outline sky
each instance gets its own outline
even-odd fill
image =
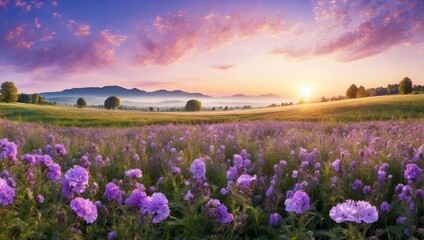
[[[213,96],[228,96],[234,94],[259,95],[272,93],[291,98],[302,97],[316,98],[343,95],[351,84],[362,85],[366,88],[385,86],[390,83],[397,83],[407,76],[416,84],[424,84],[424,0],[418,0],[295,0],[165,0],[128,0],[124,1],[108,0],[39,0],[0,0],[0,82],[13,81],[20,92],[31,93],[54,91],[77,87],[98,87],[113,85],[150,91],[161,89],[199,92]]]

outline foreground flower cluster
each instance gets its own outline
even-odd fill
[[[0,156],[0,211],[3,215],[0,221],[0,238],[67,238],[71,237],[121,239],[144,238],[205,238],[219,235],[225,238],[310,238],[325,239],[332,234],[339,238],[358,236],[381,238],[424,238],[424,178],[423,173],[424,123],[418,122],[380,122],[353,124],[326,125],[315,123],[289,123],[263,122],[198,126],[156,126],[132,129],[63,129],[30,124],[0,122]]]

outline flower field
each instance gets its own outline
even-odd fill
[[[206,125],[169,125],[134,128],[63,128],[45,125],[0,121],[0,239],[199,239],[392,239],[424,238],[424,120],[419,120],[350,123],[271,122],[267,121]]]

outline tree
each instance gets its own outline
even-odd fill
[[[357,94],[357,98],[363,98],[368,96],[367,92],[363,86],[361,85],[358,89]]]
[[[154,110],[154,108],[153,107],[149,107],[149,111],[153,112]]]
[[[120,100],[119,98],[115,96],[112,96],[110,97],[105,100],[104,107],[109,110],[111,109],[115,110],[114,109],[120,106]]]
[[[353,84],[347,89],[346,93],[346,97],[349,99],[356,98],[358,90],[357,86],[354,84]]]
[[[1,90],[0,92],[2,96],[3,101],[7,102],[8,103],[14,102],[18,100],[18,90],[13,82],[5,82],[1,84]]]
[[[77,103],[77,107],[79,108],[83,108],[87,106],[87,104],[84,98],[80,97],[79,99],[78,97]]]
[[[192,99],[192,100],[187,101],[186,105],[185,107],[186,111],[200,111],[201,109],[201,102],[197,100]]]
[[[404,94],[408,94],[412,92],[412,82],[410,78],[409,77],[405,77],[399,84],[399,93]]]

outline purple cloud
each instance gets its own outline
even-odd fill
[[[233,68],[237,66],[236,65],[230,64],[226,65],[218,65],[210,66],[210,68],[220,70],[228,70]]]
[[[145,26],[139,26],[137,39],[138,47],[136,59],[136,63],[141,66],[148,65],[168,65],[176,62],[186,56],[199,49],[210,50],[229,44],[233,41],[257,34],[261,32],[267,32],[276,34],[288,29],[282,17],[278,16],[274,17],[262,15],[245,15],[241,14],[223,15],[212,13],[205,16],[197,17],[190,17],[181,11],[163,17],[161,16],[156,17],[152,24]]]
[[[293,49],[292,46],[277,48],[272,51],[273,54],[280,54],[292,58],[298,58],[312,56],[319,56],[336,54],[338,59],[343,62],[348,62],[364,58],[384,52],[398,45],[403,44],[420,43],[424,38],[424,1],[420,0],[400,1],[391,0],[385,1],[376,0],[372,1],[361,0],[359,1],[348,0],[342,1],[331,1],[315,0],[314,7],[315,18],[319,26],[318,41],[309,47],[298,49]]]

